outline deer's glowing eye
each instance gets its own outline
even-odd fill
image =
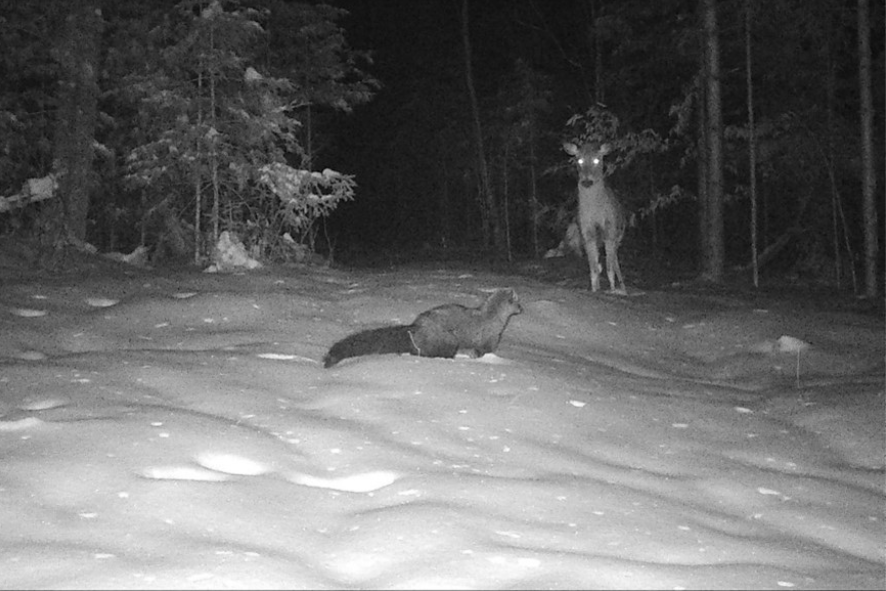
[[[593,159],[593,163],[596,167],[596,165],[600,164],[601,160],[599,158],[595,158]]]
[[[577,163],[581,166],[585,165],[584,164],[584,160],[583,158],[579,158],[578,160],[577,158]]]

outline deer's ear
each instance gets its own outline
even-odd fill
[[[611,149],[611,145],[609,143],[605,143],[600,146],[599,152],[601,155],[609,153]]]
[[[568,142],[564,142],[563,145],[563,149],[568,153],[574,156],[578,154],[578,149],[576,145],[572,143]]]

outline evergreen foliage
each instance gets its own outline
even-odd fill
[[[252,0],[119,1],[101,3],[104,21],[87,240],[106,252],[149,245],[157,256],[204,257],[220,230],[234,230],[260,257],[291,257],[294,243],[330,253],[333,240],[340,259],[382,252],[387,263],[421,250],[438,256],[507,254],[509,258],[536,257],[559,242],[575,203],[574,185],[561,146],[562,140],[596,138],[614,144],[612,183],[637,219],[624,242],[625,266],[639,260],[699,266],[699,142],[701,27],[698,0],[601,0],[547,4],[526,0],[486,0],[467,3],[482,142],[478,142],[465,84],[461,4],[443,0],[407,2]],[[864,218],[859,164],[858,9],[843,0],[716,0],[720,29],[723,141],[723,209],[727,268],[743,269],[750,259],[749,138],[745,57],[748,44],[753,58],[759,246],[762,269],[830,281],[861,267]],[[0,233],[30,237],[47,230],[51,198],[27,203],[20,188],[55,171],[57,119],[67,96],[59,86],[67,63],[58,52],[68,3],[0,0],[0,199]],[[872,2],[870,20],[874,107],[884,104],[884,5]],[[491,202],[483,198],[476,144],[483,144]],[[883,114],[874,108],[873,136],[882,155]],[[878,188],[883,185],[882,158],[876,158]],[[884,215],[882,198],[874,214]]]
[[[324,134],[314,119],[306,122],[308,110],[327,108],[347,112],[370,99],[378,83],[359,68],[369,55],[349,49],[337,22],[346,12],[321,4],[185,0],[176,4],[123,2],[111,8],[106,17],[110,25],[105,41],[101,124],[95,149],[105,158],[95,166],[99,179],[92,204],[93,230],[90,237],[104,247],[131,249],[138,245],[150,245],[158,259],[170,256],[204,258],[223,229],[238,233],[256,257],[289,258],[304,254],[292,245],[315,246],[318,219],[331,213],[339,203],[354,198],[356,183],[353,176],[333,171],[312,172],[313,154],[306,151],[306,138]],[[1,67],[13,83],[1,97],[0,123],[7,131],[0,169],[11,182],[1,187],[8,195],[30,175],[50,172],[51,125],[26,115],[30,112],[45,113],[54,110],[53,86],[58,70],[55,60],[40,49],[53,34],[47,8],[38,2],[24,2],[0,23],[3,42],[17,46],[18,51],[7,51]],[[28,137],[47,138],[47,146],[28,141]],[[286,34],[268,32],[271,22],[275,28],[286,27]]]

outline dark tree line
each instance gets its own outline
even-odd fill
[[[574,184],[560,148],[578,115],[589,129],[606,122],[620,151],[612,160],[612,181],[637,220],[624,243],[636,260],[690,260],[701,276],[717,282],[727,270],[757,268],[846,284],[875,294],[883,275],[883,90],[884,60],[883,3],[833,0],[463,0],[294,2],[285,0],[73,1],[0,1],[0,143],[0,234],[38,241],[48,251],[88,242],[105,251],[147,246],[156,255],[201,257],[221,230],[235,230],[261,257],[288,257],[293,243],[350,261],[369,252],[410,253],[421,247],[449,256],[537,258],[563,238],[574,208]]]
[[[861,130],[857,6],[838,0],[716,0],[656,0],[470,1],[467,14],[490,191],[483,180],[462,52],[464,2],[398,3],[391,9],[345,1],[352,15],[345,23],[355,47],[377,47],[374,71],[387,87],[348,124],[351,137],[336,143],[338,157],[350,160],[361,183],[361,197],[342,208],[330,222],[360,253],[448,247],[486,256],[536,256],[562,239],[575,197],[560,146],[569,129],[565,122],[600,102],[618,118],[623,132],[655,131],[666,143],[666,149],[618,163],[613,181],[638,218],[625,243],[638,259],[691,260],[702,275],[717,280],[725,270],[750,269],[755,245],[764,272],[789,273],[847,286],[868,259],[864,227],[872,224],[863,207],[859,135]],[[873,103],[883,105],[883,5],[875,3],[870,19]],[[756,214],[751,218],[748,87],[753,86]],[[880,198],[875,212],[882,220],[883,146],[877,142],[874,160]],[[484,228],[486,212],[493,211],[508,238],[503,244]],[[876,111],[870,124],[875,138],[883,138],[883,118]],[[874,240],[882,259],[882,226]],[[746,75],[748,49],[753,57],[752,76]],[[705,59],[715,41],[718,59]],[[753,221],[758,237],[751,243]]]

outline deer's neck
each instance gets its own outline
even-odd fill
[[[579,184],[580,189],[589,190],[596,188],[599,189],[604,187],[604,182],[603,178],[594,178],[586,177],[581,180]]]

